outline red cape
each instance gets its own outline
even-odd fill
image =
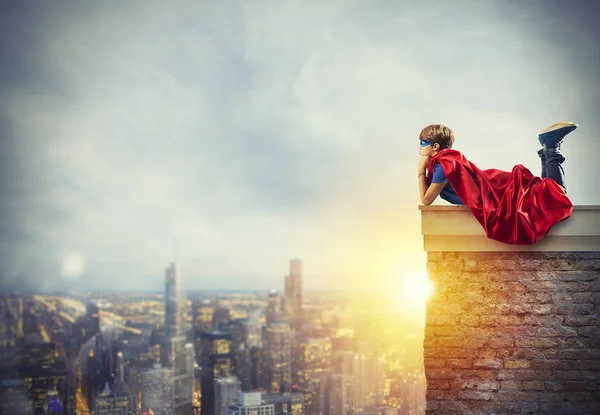
[[[462,153],[451,149],[444,149],[430,159],[427,169],[427,182],[431,183],[434,165],[440,163],[449,183],[482,226],[489,238],[505,243],[519,245],[531,245],[543,238],[553,225],[569,217],[574,208],[561,186],[551,179],[536,177],[528,169],[521,165],[517,165],[509,172],[494,169],[482,170],[466,159]]]

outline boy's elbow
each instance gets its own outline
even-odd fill
[[[434,200],[426,197],[422,197],[421,199],[421,203],[426,206],[428,206],[432,204]]]

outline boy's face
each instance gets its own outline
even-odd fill
[[[436,154],[437,152],[434,148],[434,143],[424,140],[420,140],[419,145],[419,155],[422,156],[426,156],[430,157]]]

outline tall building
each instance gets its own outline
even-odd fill
[[[166,270],[165,279],[165,335],[170,338],[177,337],[181,335],[186,335],[183,331],[185,316],[185,308],[186,297],[184,287],[183,275],[178,267],[176,263],[171,263]]]
[[[4,353],[8,351],[9,346],[16,346],[19,340],[23,340],[24,336],[23,325],[23,306],[22,299],[19,298],[3,297],[0,300],[0,360],[8,358],[8,354]]]
[[[200,335],[201,353],[199,361],[199,365],[201,369],[201,411],[202,415],[213,415],[215,410],[215,382],[217,379],[231,376],[232,372],[231,338],[229,334],[221,331],[202,331]]]
[[[69,406],[72,401],[70,397],[74,392],[64,358],[58,357],[52,364],[29,365],[24,363],[1,374],[4,379],[0,379],[0,415],[9,415],[32,414],[34,415],[43,414],[69,415],[75,409]]]
[[[268,301],[266,315],[266,323],[268,327],[280,321],[281,301],[280,297],[274,289],[268,294]]]
[[[155,411],[159,410],[166,415],[173,415],[173,375],[172,371],[157,364],[154,368],[145,370],[141,374],[140,388],[141,390],[141,406],[144,411],[151,409]]]
[[[299,368],[299,385],[304,389],[312,389],[312,384],[318,384],[321,373],[330,372],[332,365],[332,344],[329,338],[309,338],[300,345]]]
[[[262,397],[262,392],[242,392],[240,394],[239,401],[229,406],[229,410],[228,415],[275,415],[275,405],[272,403],[264,403]]]
[[[236,402],[241,391],[241,384],[237,377],[233,376],[220,378],[215,380],[214,409],[214,415],[228,415],[228,407],[232,404]]]
[[[137,406],[135,396],[130,396],[127,392],[121,391],[112,391],[106,382],[103,392],[94,398],[94,406],[93,415],[137,415]]]
[[[269,381],[269,389],[273,392],[280,392],[282,387],[291,387],[292,377],[291,359],[292,357],[292,332],[289,325],[285,323],[278,323],[264,329],[264,345],[266,352],[266,362]]]
[[[247,339],[247,327],[244,323],[244,319],[234,319],[222,324],[222,331],[226,332],[230,335],[231,343],[232,365],[232,373],[241,380],[243,376],[243,369],[248,369],[243,367],[242,367],[246,357],[247,351],[246,345]]]
[[[323,389],[323,406],[325,408],[325,413],[332,415],[350,415],[354,413],[353,409],[355,404],[354,394],[355,388],[355,383],[353,378],[351,375],[343,374],[331,374],[327,376],[326,386]]]
[[[33,400],[29,397],[25,383],[25,379],[22,378],[18,379],[5,379],[0,381],[0,415],[29,415],[33,413]]]
[[[85,338],[88,339],[94,336],[100,332],[100,315],[99,308],[97,304],[89,301],[86,305],[86,329]]]
[[[125,363],[123,354],[120,350],[118,353],[117,351],[116,362],[116,381],[120,382],[121,383],[125,383]]]
[[[289,275],[285,277],[285,289],[284,308],[287,314],[291,316],[292,320],[301,320],[302,316],[302,263],[300,259],[294,259],[290,261],[290,270]]]
[[[308,338],[299,344],[297,356],[297,374],[296,379],[301,389],[306,392],[310,391],[312,396],[311,404],[314,414],[317,409],[322,412],[325,407],[324,399],[325,395],[322,392],[324,379],[329,379],[323,376],[331,373],[332,365],[332,344],[329,338]]]
[[[384,394],[385,367],[382,359],[361,355],[352,360],[352,370],[356,385],[355,391],[356,403],[356,408],[360,410],[370,407],[378,406],[383,404]]]
[[[186,298],[183,275],[177,264],[173,263],[166,269],[165,276],[165,338],[161,352],[163,365],[172,371],[173,389],[173,409],[175,414],[191,414],[192,410],[194,379],[193,367],[190,368],[189,349],[187,345],[187,333],[185,332]]]
[[[192,303],[192,326],[196,332],[212,330],[213,328],[213,318],[215,311],[215,307],[209,300],[199,299],[195,299]]]
[[[270,387],[269,371],[267,361],[267,352],[265,348],[256,346],[258,347],[251,347],[248,354],[249,364],[248,370],[249,374],[248,384],[243,384],[244,390],[249,390],[260,389],[265,390]]]
[[[280,394],[263,394],[262,399],[265,404],[273,404],[274,408],[274,415],[305,415],[304,396],[299,393],[282,393]]]
[[[248,317],[245,322],[247,329],[247,343],[248,348],[256,347],[261,345],[262,340],[261,323],[260,324],[261,316],[261,310],[253,310],[248,313]]]
[[[231,318],[230,309],[222,306],[218,306],[214,311],[212,323],[214,329],[223,331],[222,325],[225,325]]]

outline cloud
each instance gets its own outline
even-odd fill
[[[567,12],[539,3],[497,5],[485,2],[407,4],[409,3],[324,2],[188,3],[185,8],[164,3],[82,4],[74,8],[14,6],[4,22],[2,47],[7,57],[0,66],[4,99],[0,105],[2,180],[0,247],[5,264],[3,283],[14,286],[24,276],[34,287],[59,288],[68,274],[83,288],[162,288],[163,269],[175,256],[188,276],[189,287],[221,287],[234,280],[242,288],[281,288],[290,257],[304,259],[307,288],[358,288],[385,284],[424,259],[421,249],[415,179],[416,137],[423,125],[443,121],[456,130],[458,148],[483,167],[506,168],[521,162],[537,173],[535,132],[558,119],[571,119],[581,124],[576,144],[568,148],[568,192],[576,203],[598,204],[597,193],[589,192],[589,179],[599,172],[589,149],[599,147],[592,132],[597,130],[598,84],[594,77],[600,61],[593,35],[578,32],[590,19],[571,9]],[[65,252],[81,253],[72,257],[64,275]]]

